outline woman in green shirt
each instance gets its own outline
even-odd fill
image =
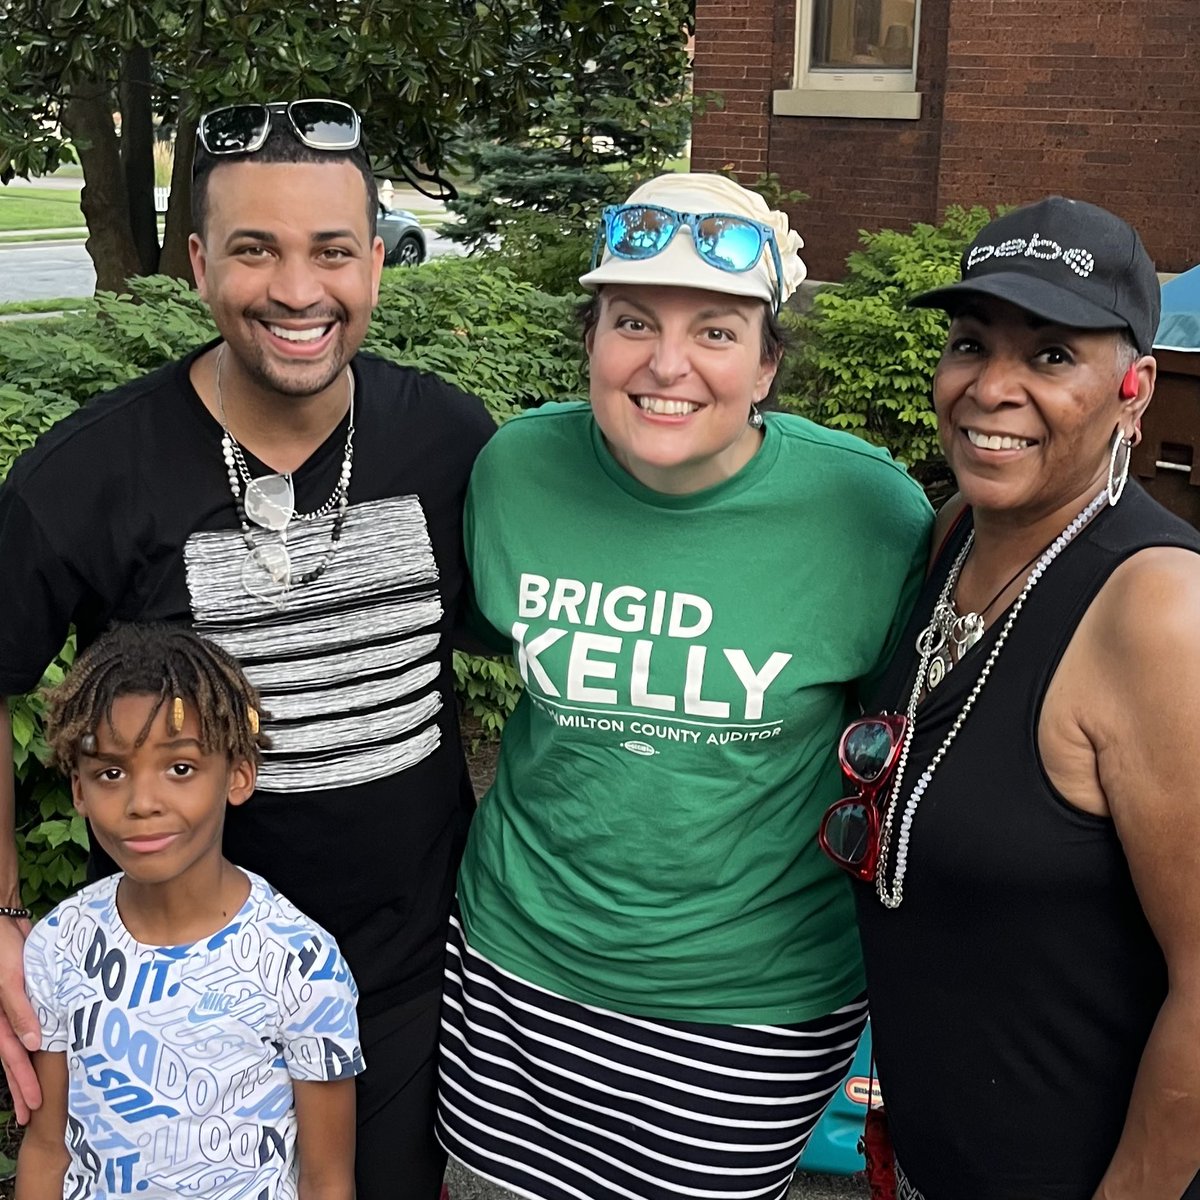
[[[595,268],[580,281],[596,293],[584,316],[592,403],[549,405],[506,424],[478,459],[467,501],[466,544],[481,613],[513,652],[527,687],[505,732],[496,781],[477,814],[462,870],[447,973],[438,1132],[448,1151],[474,1172],[541,1200],[784,1196],[805,1140],[848,1066],[866,1016],[850,892],[815,844],[820,813],[840,792],[835,737],[856,706],[856,687],[885,657],[922,572],[930,513],[921,491],[882,450],[793,416],[759,411],[772,392],[782,350],[777,310],[804,277],[799,235],[757,195],[718,175],[666,175],[605,212]]]

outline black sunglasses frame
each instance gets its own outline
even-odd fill
[[[202,114],[197,125],[197,139],[204,152],[213,157],[253,154],[262,149],[270,133],[272,122],[277,115],[286,115],[291,134],[302,144],[316,150],[335,152],[350,151],[360,146],[362,138],[361,119],[355,109],[344,101],[325,98],[308,98],[285,102],[245,103],[222,106]],[[345,114],[347,133],[345,138],[334,141],[323,141],[305,132],[302,121],[304,107],[313,105],[329,106]],[[241,110],[254,121],[248,127],[246,138],[236,145],[214,148],[209,141],[209,125],[215,117]]]

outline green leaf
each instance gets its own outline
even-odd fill
[[[17,746],[27,749],[33,738],[35,731],[34,721],[28,710],[22,707],[15,707],[11,713],[12,736]]]

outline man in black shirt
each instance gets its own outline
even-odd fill
[[[449,633],[466,587],[459,524],[470,466],[494,427],[480,402],[436,379],[358,352],[377,297],[384,248],[374,229],[375,190],[353,109],[329,100],[236,106],[203,117],[195,170],[192,260],[199,290],[212,311],[222,339],[92,402],[54,428],[15,464],[0,492],[0,697],[33,688],[73,623],[82,647],[113,621],[182,620],[236,654],[263,695],[272,743],[251,802],[228,814],[225,849],[231,860],[264,876],[337,938],[358,981],[366,1071],[358,1093],[358,1196],[437,1197],[444,1160],[431,1131],[444,928],[472,799],[461,750],[452,691]],[[22,993],[21,952],[27,921],[0,916],[0,1002],[17,1036],[0,1020],[0,1048],[20,1118],[41,1101],[25,1050],[38,1047],[38,1025]],[[19,906],[18,866],[11,838],[0,838],[0,905]],[[11,743],[7,705],[0,701],[0,807],[12,815]]]

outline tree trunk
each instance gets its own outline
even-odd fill
[[[103,83],[89,82],[75,85],[63,112],[63,125],[75,147],[83,170],[85,184],[81,195],[81,206],[89,231],[86,247],[97,272],[97,290],[121,291],[128,279],[140,273],[140,264],[130,225],[126,190],[113,118],[113,105],[110,90]]]
[[[129,205],[130,226],[142,273],[149,274],[158,270],[159,249],[154,191],[155,182],[154,137],[151,109],[150,79],[151,57],[148,47],[133,47],[122,55],[121,82],[119,90],[121,118],[120,154]]]
[[[186,89],[181,92],[178,100],[175,143],[170,195],[159,267],[160,272],[195,284],[188,251],[188,238],[192,231],[191,204],[191,172],[196,143],[197,116],[184,116],[193,111],[194,96]],[[206,29],[205,18],[207,4],[197,2],[193,4],[187,24],[187,59],[198,67],[202,64]]]
[[[191,170],[196,140],[196,118],[180,118],[177,124],[170,194],[162,251],[159,262],[159,272],[194,282],[188,252],[188,237],[192,230],[191,209]],[[187,109],[188,95],[180,97],[179,108],[181,113]]]

